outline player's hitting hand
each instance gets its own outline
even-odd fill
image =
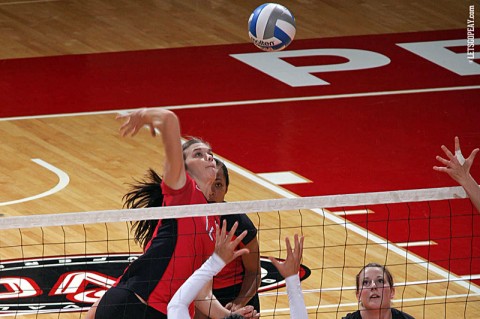
[[[126,114],[120,114],[116,116],[116,120],[125,120],[120,128],[120,132],[121,136],[135,136],[139,131],[141,129],[146,126],[149,127],[152,136],[156,136],[157,133],[163,131],[165,126],[168,121],[169,117],[177,118],[173,112],[162,108],[142,108]]]

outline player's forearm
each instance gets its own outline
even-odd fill
[[[218,300],[211,293],[202,299],[198,299],[194,302],[197,309],[209,318],[214,319],[222,319],[230,315],[232,313],[222,306]]]
[[[464,188],[472,203],[479,213],[480,211],[480,187],[473,177],[470,174],[465,180],[460,183],[460,185]]]
[[[240,291],[238,295],[232,303],[238,306],[242,307],[246,305],[256,294],[260,285],[261,281],[261,274],[259,270],[255,272],[245,272],[244,277]]]
[[[289,302],[290,311],[291,319],[308,319],[308,314],[306,309],[299,277],[298,274],[296,274],[286,278],[287,291]]]
[[[176,313],[188,313],[188,306],[193,302],[196,297],[202,301],[198,303],[200,306],[211,303],[203,300],[211,299],[211,285],[206,284],[224,267],[225,263],[218,255],[214,254],[198,269],[186,281],[174,295],[168,306],[168,315],[174,317]],[[208,313],[208,305],[207,305],[200,309],[204,313]],[[228,314],[228,311],[224,311]]]
[[[155,113],[153,109],[151,122],[154,127],[160,130],[163,144],[165,157],[164,160],[164,181],[170,188],[177,189],[183,187],[185,181],[184,170],[183,153],[181,143],[180,123],[176,115],[172,112],[167,112],[164,110],[159,110]]]

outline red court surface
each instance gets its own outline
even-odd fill
[[[293,88],[231,57],[230,54],[258,53],[258,49],[249,44],[226,45],[111,53],[2,60],[1,64],[0,93],[1,117],[57,113],[106,110],[152,106],[162,106],[251,100],[353,93],[475,85],[480,83],[480,75],[461,76],[399,47],[397,43],[440,40],[465,40],[465,30],[450,30],[429,32],[316,39],[293,41],[288,51],[307,49],[354,49],[377,53],[389,58],[392,62],[382,67],[353,71],[327,72],[316,75],[332,84],[323,86],[297,87]],[[346,62],[344,58],[332,56],[311,56],[285,59],[296,66],[338,63]],[[461,47],[450,47],[449,50],[466,51]]]
[[[252,44],[231,45],[8,60],[0,61],[2,76],[0,80],[0,117],[6,117],[126,109],[154,106],[171,106],[181,118],[183,134],[203,137],[211,143],[216,153],[254,173],[293,171],[312,182],[282,186],[300,196],[355,193],[456,186],[449,177],[431,170],[442,144],[452,147],[454,135],[460,136],[464,155],[480,145],[480,74],[461,75],[400,47],[399,43],[457,40],[465,40],[465,30],[443,31],[303,40],[294,41],[287,51],[314,49],[353,49],[379,53],[391,61],[386,65],[368,69],[311,73],[331,84],[302,87],[292,87],[234,58],[230,54],[253,53],[258,52]],[[459,275],[480,274],[480,218],[467,201],[457,200],[450,208],[448,203],[433,204],[429,207],[376,207],[374,216],[347,218],[394,242],[433,240],[438,244],[430,247],[412,247],[411,251]],[[318,65],[342,64],[348,62],[343,56],[320,56],[285,58],[286,62],[295,67]],[[480,179],[480,164],[476,162],[471,174]],[[459,56],[464,50],[461,45],[447,48]],[[183,106],[191,104],[203,104],[187,108]],[[252,101],[238,105],[235,101]],[[475,61],[471,61],[472,67],[479,67]]]

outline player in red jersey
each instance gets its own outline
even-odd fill
[[[216,225],[216,238],[215,251],[212,255],[200,268],[196,270],[175,294],[168,305],[168,315],[172,318],[188,318],[188,306],[198,294],[198,293],[212,278],[225,264],[245,254],[248,254],[248,248],[236,249],[241,241],[246,236],[247,232],[246,230],[234,238],[234,234],[237,229],[238,223],[236,223],[232,226],[231,231],[227,233],[226,228],[226,221],[223,220],[221,230],[219,225]]]
[[[261,278],[259,247],[256,235],[258,230],[246,214],[221,215],[221,220],[228,223],[228,232],[236,221],[238,226],[235,236],[241,234],[244,230],[248,231],[246,236],[242,239],[240,246],[249,249],[250,254],[243,255],[230,263],[214,278],[213,287],[213,294],[227,309],[236,310],[246,305],[252,305],[259,313],[259,300],[257,291]],[[144,179],[131,184],[130,190],[124,197],[126,208],[156,207],[161,206],[164,200],[160,187],[163,179],[151,168]],[[208,202],[223,202],[229,186],[229,175],[227,167],[220,160],[215,160],[217,164],[217,173]],[[152,235],[158,221],[154,220],[143,220],[135,222],[133,226],[136,242],[145,247]],[[207,318],[198,310],[195,314],[195,318]]]
[[[91,309],[86,318],[108,319],[131,318],[166,318],[168,302],[179,287],[212,253],[214,248],[214,233],[216,217],[191,217],[190,218],[168,219],[159,221],[151,238],[146,242],[144,254],[132,263],[117,281]],[[216,175],[216,166],[209,145],[198,140],[187,142],[182,149],[179,120],[173,112],[160,108],[138,110],[117,118],[125,120],[120,130],[122,136],[133,136],[145,126],[149,126],[152,136],[156,135],[157,129],[161,134],[165,155],[162,188],[165,205],[205,204]],[[200,310],[210,314],[211,318],[222,318],[231,313],[214,300],[204,307],[198,306]],[[199,294],[200,299],[209,298],[212,290],[208,287]],[[190,316],[193,316],[194,309],[193,304],[189,306]],[[248,313],[250,308],[243,308],[239,313]]]

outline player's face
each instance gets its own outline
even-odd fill
[[[227,192],[226,178],[223,169],[219,168],[217,171],[216,178],[212,186],[211,192],[208,199],[211,202],[224,202],[225,195]]]
[[[205,144],[201,143],[197,143],[190,146],[184,151],[185,157],[185,163],[187,170],[192,177],[201,181],[205,183],[209,183],[213,182],[216,176],[216,166],[211,149]]]
[[[370,309],[391,308],[391,301],[394,297],[395,291],[394,287],[391,287],[385,274],[383,269],[378,267],[367,267],[361,274],[359,278],[359,284],[360,290],[357,294],[357,298],[362,304],[364,309]]]

